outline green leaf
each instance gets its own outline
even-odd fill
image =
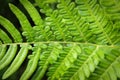
[[[9,6],[11,10],[16,16],[20,23],[22,28],[23,28],[24,32],[23,34],[27,37],[28,37],[29,42],[30,41],[33,41],[33,34],[32,36],[33,32],[32,34],[33,31],[31,25],[28,20],[26,16],[25,17],[24,13],[21,12],[17,7],[12,4],[9,4]],[[30,32],[29,33],[29,31],[30,31]]]
[[[4,79],[8,80],[30,80],[28,79],[35,80],[119,80],[120,78],[120,0],[34,0],[36,1],[30,0],[21,0],[16,3],[9,3],[10,9],[16,17],[18,21],[12,19],[16,18],[11,18],[10,20],[4,17],[9,18],[8,14],[3,17],[0,15],[0,80]]]
[[[17,56],[16,56],[14,60],[10,66],[6,71],[4,74],[2,79],[6,79],[7,78],[11,75],[16,71],[18,70],[18,69],[21,65],[25,59],[27,55],[28,51],[28,47],[29,49],[28,44],[24,44],[26,45],[22,45],[20,51],[19,51]]]

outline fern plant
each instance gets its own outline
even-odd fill
[[[10,9],[16,17],[20,23],[20,27],[16,27],[11,21],[4,17],[0,15],[0,25],[1,23],[0,30],[0,78],[7,80],[42,80],[120,80],[120,0],[37,0],[33,3],[27,0],[20,0],[21,5],[23,6],[28,13],[34,24],[32,24],[26,15],[16,6],[10,3],[9,4]]]

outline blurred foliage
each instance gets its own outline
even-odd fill
[[[0,8],[0,15],[4,16],[14,23],[15,23],[16,26],[17,22],[16,23],[17,20],[14,16],[12,12],[11,12],[9,8],[8,3],[12,3],[16,5],[19,5],[19,0],[0,0],[0,5],[1,3]]]

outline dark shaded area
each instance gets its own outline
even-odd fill
[[[3,4],[1,5],[0,6],[0,15],[4,16],[5,17],[11,21],[13,23],[15,24],[13,25],[18,25],[18,22],[16,18],[12,12],[10,11],[9,6],[9,5],[7,4],[12,3],[16,5],[19,5],[19,0],[0,0],[0,4]]]

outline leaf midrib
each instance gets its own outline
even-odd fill
[[[120,48],[120,45],[109,45],[101,44],[87,43],[81,42],[77,42],[67,41],[69,42],[63,41],[41,41],[39,42],[23,42],[19,43],[21,42],[15,43],[10,43],[0,44],[1,45],[10,45],[15,44],[19,45],[28,43],[29,44],[34,44],[45,43],[43,44],[55,43],[68,44],[78,44],[91,45],[96,46],[105,47],[116,48]]]
[[[80,67],[77,71],[78,72],[73,73],[75,74],[69,79],[72,80],[73,77],[82,69],[84,65],[88,63],[89,59],[93,57],[91,56],[94,56],[99,49],[99,46],[97,46],[95,50],[90,54],[92,55],[89,55],[89,56],[85,61]]]

